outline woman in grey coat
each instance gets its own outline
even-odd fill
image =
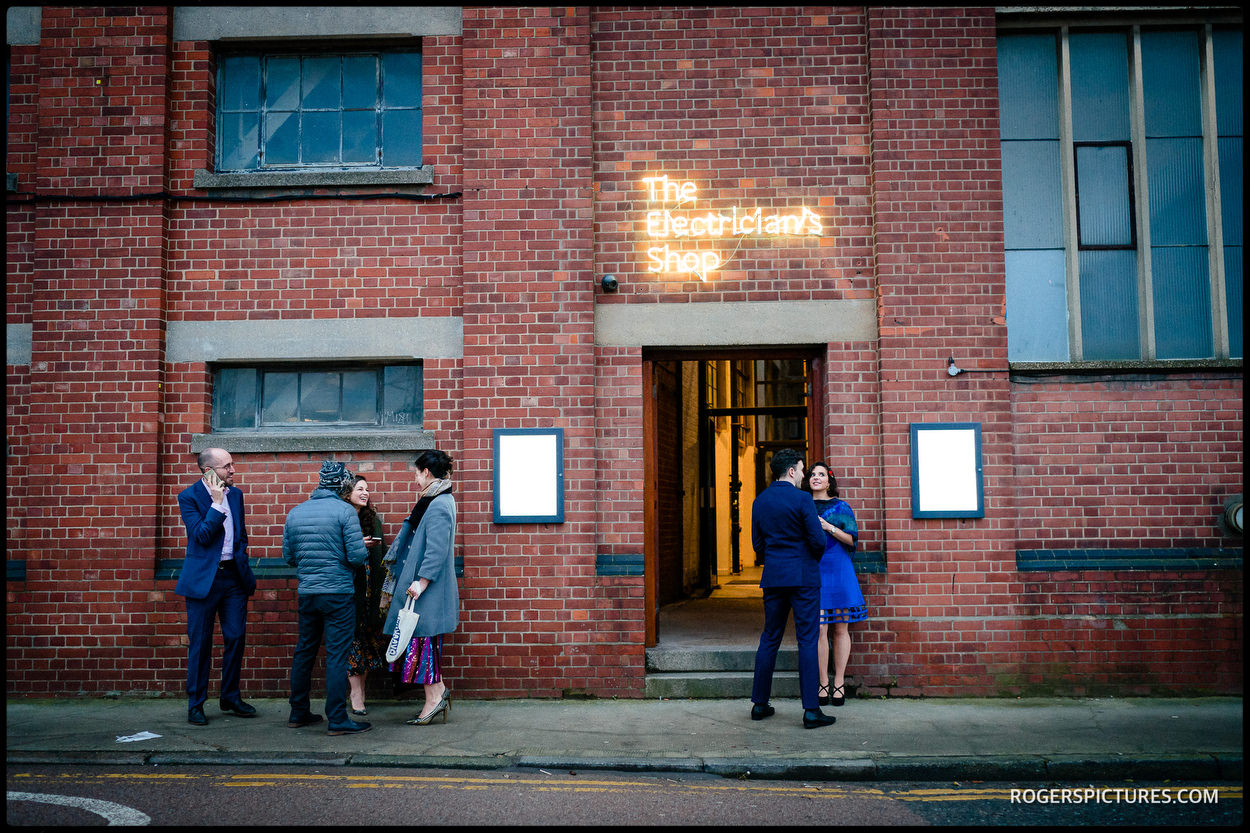
[[[391,665],[391,671],[399,670],[404,683],[424,684],[425,704],[419,714],[406,722],[415,725],[427,725],[440,713],[445,723],[451,702],[450,692],[442,678],[441,660],[443,635],[454,631],[458,624],[459,599],[453,557],[456,523],[456,506],[451,491],[452,460],[445,452],[427,449],[415,461],[420,496],[409,517],[404,522],[383,561],[387,576],[383,586],[382,605],[387,611],[384,634],[393,634],[399,611],[409,597],[413,598],[419,618],[412,639],[401,658]]]

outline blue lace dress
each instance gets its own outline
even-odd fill
[[[820,562],[821,584],[821,624],[863,621],[867,617],[866,603],[858,583],[851,558],[854,546],[849,549],[826,531],[826,550]],[[853,511],[847,503],[839,499],[815,500],[817,512],[825,520],[858,540],[858,530]]]

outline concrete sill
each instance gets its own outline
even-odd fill
[[[395,170],[330,171],[318,170],[275,172],[217,173],[204,169],[196,170],[192,184],[198,189],[219,191],[261,189],[306,189],[392,186],[431,185],[433,181],[433,165],[425,165],[418,168]]]
[[[222,432],[192,435],[190,449],[194,454],[208,447],[221,447],[233,453],[270,452],[274,453],[295,452],[368,451],[395,452],[413,452],[436,447],[434,432],[421,430],[402,431],[248,432]]]

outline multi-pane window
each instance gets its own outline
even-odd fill
[[[421,428],[423,414],[422,367],[419,363],[370,367],[220,367],[213,374],[213,430],[273,430],[319,428]]]
[[[1016,361],[1094,361],[1235,358],[1242,357],[1241,158],[1242,129],[1241,30],[1208,26],[1169,27],[1130,26],[1082,29],[1077,27],[1000,33],[998,43],[1009,359]]]
[[[218,64],[217,109],[217,171],[222,172],[305,169],[311,167],[327,169],[397,168],[420,167],[422,160],[422,70],[419,50],[340,53],[221,55]]]

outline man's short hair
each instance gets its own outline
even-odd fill
[[[803,462],[803,455],[797,450],[790,448],[786,448],[777,451],[772,457],[769,465],[773,475],[774,479],[781,479],[793,467]]]

